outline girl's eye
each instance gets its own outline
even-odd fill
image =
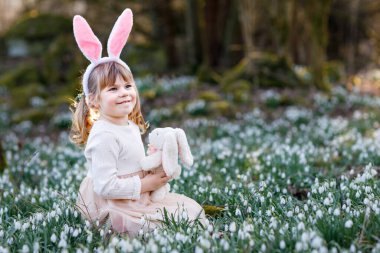
[[[116,88],[112,87],[114,88],[110,88],[109,91],[116,90]]]
[[[132,87],[132,85],[128,84],[124,86],[128,89]]]

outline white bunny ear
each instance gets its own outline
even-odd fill
[[[175,134],[171,132],[165,134],[165,140],[163,145],[162,154],[162,165],[164,169],[164,170],[168,176],[172,176],[176,169],[178,165],[178,148]]]
[[[111,57],[119,57],[122,50],[125,45],[131,31],[133,23],[133,16],[132,12],[129,8],[124,10],[117,20],[113,28],[109,37],[107,46],[108,56]]]
[[[82,17],[78,15],[75,15],[73,20],[73,24],[74,36],[77,43],[80,49],[85,56],[89,61],[93,62],[101,58],[102,48],[101,42],[99,40],[93,32],[86,20]]]
[[[185,132],[181,129],[180,128],[176,128],[175,131],[178,145],[179,153],[182,162],[186,167],[190,167],[193,163],[193,157],[191,153],[190,149],[186,136]]]

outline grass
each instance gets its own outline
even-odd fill
[[[77,252],[107,252],[120,251],[163,252],[276,252],[338,252],[351,251],[380,252],[380,184],[379,178],[380,152],[379,99],[345,91],[337,87],[331,96],[315,93],[310,107],[287,106],[275,109],[265,103],[248,112],[242,113],[234,120],[206,118],[194,118],[182,122],[181,126],[186,132],[196,161],[191,169],[184,169],[180,178],[172,183],[172,191],[185,194],[205,206],[209,219],[206,227],[166,215],[163,228],[143,234],[133,239],[117,234],[110,234],[107,226],[98,227],[82,219],[74,206],[80,182],[86,174],[85,161],[82,151],[68,142],[67,132],[63,131],[55,144],[47,138],[22,138],[13,130],[8,131],[3,140],[8,166],[0,177],[0,252],[56,251]],[[278,117],[273,118],[273,110],[279,110]],[[350,108],[356,108],[351,114]]]

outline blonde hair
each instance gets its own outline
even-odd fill
[[[73,102],[70,109],[73,113],[72,120],[72,124],[70,134],[70,140],[74,143],[78,145],[86,144],[89,134],[94,122],[96,121],[99,116],[97,112],[90,108],[92,104],[92,99],[99,102],[100,96],[100,92],[104,89],[114,84],[119,75],[125,81],[129,83],[134,83],[132,73],[120,64],[115,62],[107,62],[98,65],[89,75],[88,88],[89,91],[88,106],[85,100],[84,94],[77,103],[77,101]],[[136,103],[131,113],[128,114],[128,119],[134,122],[140,129],[140,133],[144,134],[149,126],[144,119],[141,112],[140,99],[136,85],[134,84],[134,88],[136,91]]]

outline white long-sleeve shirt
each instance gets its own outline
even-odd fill
[[[141,181],[138,175],[128,178],[117,178],[120,176],[140,171],[142,170],[138,162],[146,155],[138,126],[129,120],[129,125],[122,126],[103,120],[98,120],[94,122],[88,138],[84,153],[87,160],[88,172],[88,176],[92,178],[95,192],[104,198],[109,199],[139,199],[141,192]]]

